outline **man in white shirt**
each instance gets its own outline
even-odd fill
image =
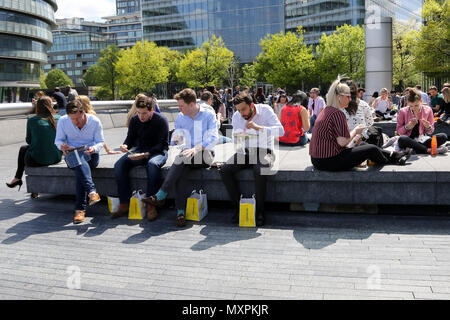
[[[310,128],[309,133],[312,133],[315,121],[320,113],[326,106],[325,100],[321,97],[320,96],[320,90],[317,88],[312,88],[310,91],[310,96],[308,105],[308,109],[310,116]]]
[[[255,181],[256,207],[256,223],[258,227],[264,225],[264,204],[266,196],[267,175],[265,175],[263,169],[268,169],[273,165],[274,159],[274,139],[284,135],[284,130],[278,118],[271,107],[265,104],[259,104],[255,105],[250,94],[241,93],[234,98],[233,102],[237,110],[233,116],[232,120],[233,130],[233,139],[236,140],[236,136],[240,134],[242,139],[245,143],[243,154],[236,154],[228,160],[226,164],[220,168],[220,173],[230,198],[234,205],[239,208],[241,194],[234,175],[243,170],[248,168],[252,168]],[[232,217],[232,223],[238,223],[238,213],[235,212]],[[244,138],[248,133],[249,139]]]

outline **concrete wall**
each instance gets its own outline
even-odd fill
[[[28,117],[24,116],[14,118],[10,117],[0,118],[0,146],[2,146],[20,143],[25,143],[26,131],[26,124]],[[126,127],[127,111],[125,110],[118,110],[110,111],[104,110],[106,111],[99,111],[97,114],[102,123],[104,130],[115,128]],[[166,117],[169,122],[169,128],[173,129],[175,119],[179,112],[178,107],[166,107],[161,109],[161,113]]]

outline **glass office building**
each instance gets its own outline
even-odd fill
[[[53,45],[48,54],[48,64],[44,66],[44,72],[47,73],[52,69],[57,68],[65,72],[73,82],[75,86],[83,86],[82,77],[89,67],[95,64],[99,60],[101,50],[106,49],[109,45],[115,43],[107,37],[107,26],[103,23],[86,21],[82,18],[70,18],[68,19],[57,19],[57,28],[53,32]]]
[[[16,100],[17,92],[17,88],[26,88],[39,87],[40,79],[40,65],[47,63],[47,50],[52,44],[52,29],[55,25],[55,21],[54,14],[57,9],[56,1],[50,0],[0,0],[0,102],[11,102]]]
[[[141,0],[116,0],[116,14],[119,15],[125,15],[132,14],[138,12],[140,12],[141,8]]]
[[[305,33],[304,39],[306,43],[314,45],[318,44],[323,33],[330,34],[334,32],[336,28],[345,24],[356,26],[357,25],[363,25],[367,16],[371,16],[375,19],[378,15],[382,17],[392,17],[398,20],[406,21],[412,18],[420,22],[421,20],[421,9],[423,4],[423,0],[335,0],[331,1],[309,0],[285,0],[285,11],[286,31],[295,31],[298,26],[303,26]]]
[[[142,29],[141,6],[141,0],[128,1],[124,0],[116,0],[116,15],[104,18],[108,27],[108,32],[109,38],[115,41],[116,45],[120,48],[132,47],[137,41],[142,41]]]
[[[233,51],[242,63],[252,62],[261,50],[259,44],[260,40],[268,34],[278,33],[284,30],[284,1],[278,0],[250,0],[246,1],[232,0],[142,0],[142,9],[143,31],[144,40],[153,41],[159,45],[181,50],[199,47],[213,35],[221,36],[227,48]]]
[[[366,17],[375,8],[383,16],[392,16],[399,20],[407,20],[414,18],[420,21],[420,11],[424,1],[418,0],[330,0],[251,0],[247,1],[229,0],[142,0],[143,40],[154,41],[159,45],[181,50],[199,46],[214,34],[223,38],[225,45],[239,57],[242,63],[251,62],[260,53],[259,41],[268,34],[273,34],[282,31],[296,31],[299,26],[303,26],[305,31],[304,38],[307,44],[317,45],[323,33],[330,34],[339,26],[346,24],[353,25],[363,25]]]

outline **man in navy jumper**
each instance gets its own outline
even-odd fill
[[[112,219],[117,218],[128,213],[131,191],[129,184],[129,172],[133,167],[140,166],[146,166],[147,172],[147,195],[152,195],[156,193],[162,184],[162,176],[161,169],[166,162],[168,157],[169,133],[169,127],[167,119],[159,113],[154,112],[155,101],[147,97],[143,97],[138,99],[136,103],[137,113],[130,121],[127,136],[123,144],[120,148],[123,153],[127,153],[120,159],[116,163],[114,167],[120,202],[118,210],[112,214]],[[151,221],[156,219],[157,213],[155,206],[147,205],[147,219]],[[134,154],[131,154],[131,149]]]

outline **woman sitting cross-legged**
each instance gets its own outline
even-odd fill
[[[434,121],[433,110],[428,106],[421,103],[421,96],[417,89],[411,88],[407,100],[407,107],[401,109],[398,115],[397,122],[397,131],[400,136],[398,142],[398,146],[401,148],[411,148],[418,154],[431,154],[431,147],[432,135],[434,131]],[[446,142],[448,137],[445,133],[440,133],[435,135],[437,139],[437,154],[444,154],[448,151],[446,146],[441,146]]]
[[[55,164],[61,162],[62,154],[54,144],[56,132],[56,124],[60,116],[54,114],[56,113],[52,106],[52,101],[50,97],[45,96],[36,101],[36,116],[27,120],[26,142],[28,143],[20,148],[18,159],[18,167],[14,178],[10,183],[6,183],[9,188],[13,188],[19,185],[19,190],[23,183],[22,178],[24,172],[25,166],[36,167],[45,166]],[[34,198],[38,194],[32,194]]]
[[[345,83],[341,83],[339,76],[338,78],[331,86],[327,95],[327,106],[319,115],[315,123],[310,144],[310,154],[312,163],[316,169],[328,171],[342,171],[349,170],[361,164],[367,159],[377,164],[393,164],[404,165],[410,156],[410,152],[392,152],[384,150],[374,145],[369,144],[350,148],[348,146],[355,138],[357,134],[362,134],[365,128],[361,125],[350,132],[345,115],[341,110],[348,107],[351,97],[350,87]]]
[[[297,91],[293,96],[291,101],[286,105],[283,108],[281,112],[281,119],[280,121],[283,126],[285,133],[283,137],[278,138],[280,146],[303,146],[307,144],[309,140],[305,133],[308,132],[310,127],[309,114],[306,108],[308,104],[308,97],[303,91]]]

